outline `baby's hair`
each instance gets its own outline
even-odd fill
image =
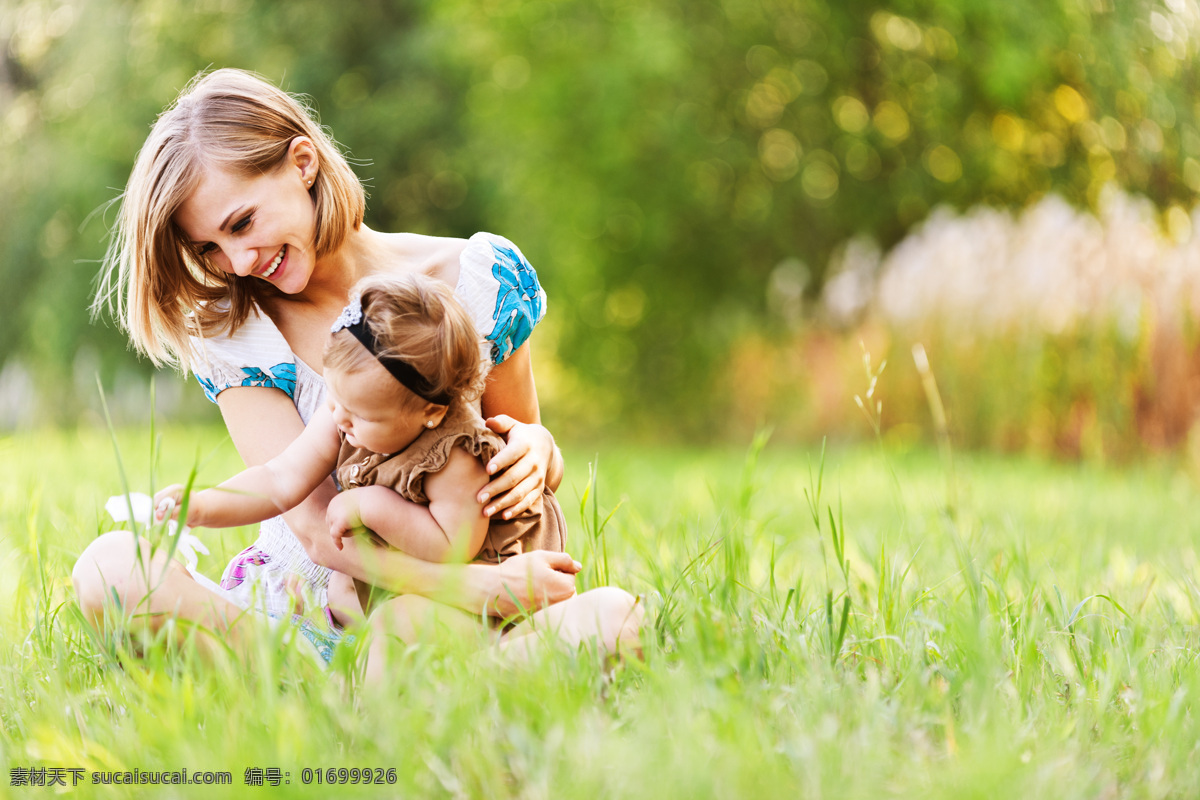
[[[421,275],[409,274],[400,276],[378,275],[362,279],[351,292],[360,298],[364,319],[379,345],[381,359],[395,358],[412,365],[429,383],[429,396],[445,395],[456,399],[471,400],[482,393],[480,338],[472,321],[449,287],[440,281]],[[353,373],[375,358],[349,330],[342,329],[331,335],[324,352],[323,362],[326,369]],[[403,410],[420,408],[427,401],[404,389]],[[396,381],[397,389],[404,388]]]
[[[208,74],[200,73],[158,118],[137,157],[124,193],[92,306],[93,315],[107,309],[128,334],[133,345],[156,365],[169,364],[189,370],[197,357],[189,345],[189,335],[232,335],[254,310],[255,303],[276,291],[264,281],[227,275],[187,242],[173,218],[209,169],[224,169],[246,177],[268,174],[281,166],[295,137],[309,137],[317,153],[318,171],[310,191],[315,207],[314,249],[317,259],[338,249],[349,232],[360,227],[365,210],[365,191],[333,139],[301,101],[251,73],[234,69],[221,69]]]

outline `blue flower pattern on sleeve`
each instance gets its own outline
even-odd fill
[[[543,298],[536,274],[531,265],[514,250],[492,244],[496,259],[492,269],[492,274],[499,284],[493,318],[495,325],[492,331],[485,338],[492,343],[491,358],[493,364],[501,363],[526,341],[532,333],[533,325],[540,320],[543,314]]]
[[[242,381],[241,386],[249,386],[280,389],[290,397],[295,397],[296,371],[294,363],[280,363],[270,368],[269,374],[256,367],[243,367],[242,371],[248,376]]]
[[[218,393],[217,387],[213,381],[202,377],[196,373],[195,377],[201,386],[206,397],[211,402],[216,403],[216,397]]]
[[[282,390],[291,398],[295,396],[296,380],[296,369],[294,363],[284,362],[271,367],[268,373],[257,367],[242,367],[241,370],[246,376],[239,385],[251,387],[276,388]],[[218,393],[232,384],[218,388],[212,380],[202,378],[197,375],[197,379],[202,387],[207,398],[215,404]]]

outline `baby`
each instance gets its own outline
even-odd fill
[[[482,389],[479,338],[471,321],[446,285],[422,276],[373,276],[360,282],[333,328],[323,359],[329,401],[288,448],[264,465],[251,467],[213,488],[189,495],[186,524],[195,527],[243,526],[278,515],[301,503],[334,469],[340,492],[328,506],[327,517],[335,544],[341,549],[345,537],[369,531],[401,551],[427,561],[499,561],[527,550],[564,550],[566,533],[564,516],[551,490],[546,488],[539,503],[510,519],[487,518],[476,496],[489,479],[484,466],[505,442],[486,427],[474,402]],[[185,489],[174,484],[154,496],[158,519],[177,512]]]

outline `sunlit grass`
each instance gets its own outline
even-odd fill
[[[266,637],[248,664],[158,644],[134,660],[120,635],[94,636],[79,622],[67,580],[75,556],[97,532],[111,528],[101,506],[121,485],[107,430],[19,435],[0,442],[0,589],[5,612],[0,630],[0,749],[7,767],[79,767],[87,770],[228,770],[233,787],[176,787],[176,795],[212,797],[242,793],[246,767],[280,768],[291,782],[271,792],[326,797],[330,787],[301,784],[303,768],[396,768],[397,783],[381,792],[403,796],[842,797],[917,796],[1151,797],[1192,795],[1200,784],[1197,561],[1195,548],[1200,499],[1188,475],[1166,462],[1114,469],[957,454],[957,513],[948,514],[943,462],[934,451],[832,447],[811,452],[775,447],[710,450],[567,445],[568,478],[560,492],[585,588],[604,578],[646,597],[646,661],[609,671],[595,657],[562,654],[517,671],[450,642],[408,649],[384,690],[357,688],[354,653],[339,654],[329,678],[276,637]],[[120,431],[119,445],[131,489],[184,479],[195,466],[200,484],[218,481],[241,463],[219,428],[167,428],[154,471],[147,430]],[[200,562],[211,578],[254,534],[243,530],[200,532],[213,554]],[[141,796],[151,789],[81,786],[90,796]],[[379,797],[379,787],[350,786],[336,793]],[[588,464],[599,453],[596,482],[588,487]]]

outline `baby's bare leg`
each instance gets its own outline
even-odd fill
[[[494,633],[483,628],[479,618],[460,610],[417,595],[401,595],[381,604],[370,618],[371,640],[365,674],[367,682],[376,683],[388,674],[389,654],[397,641],[407,644],[433,641],[448,633],[453,637],[486,641],[494,638]]]
[[[365,617],[354,580],[348,575],[335,571],[330,576],[327,589],[329,605],[337,622],[344,627],[362,622]]]

